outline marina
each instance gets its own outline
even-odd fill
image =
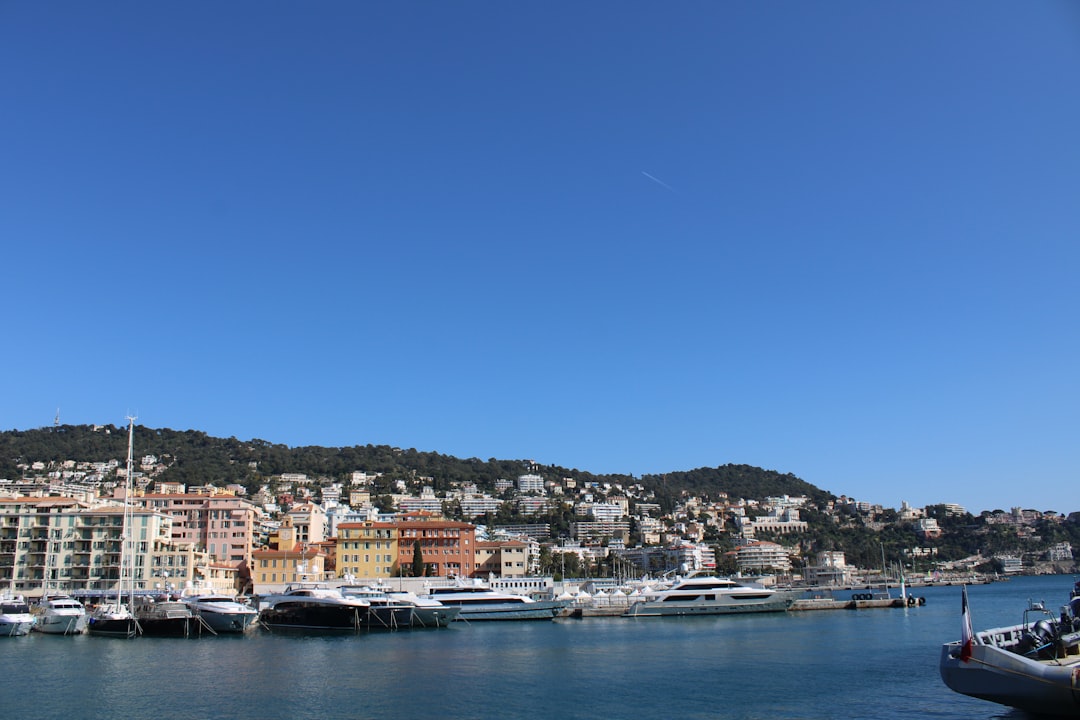
[[[5,712],[15,716],[77,716],[166,714],[179,720],[212,717],[256,718],[277,717],[359,718],[444,716],[479,719],[534,719],[538,710],[572,720],[600,717],[763,718],[841,718],[970,720],[1002,717],[1002,707],[952,692],[937,674],[941,644],[959,637],[961,587],[922,588],[927,604],[884,610],[833,612],[779,612],[634,621],[618,617],[511,623],[453,623],[443,630],[305,635],[259,631],[191,640],[142,637],[130,642],[82,635],[66,638],[38,634],[1,640],[0,669],[10,686],[22,689],[5,700]],[[1058,599],[1073,585],[1071,576],[1025,578],[969,588],[971,605],[982,627],[1005,626],[1031,598]]]

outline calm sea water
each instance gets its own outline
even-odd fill
[[[590,619],[544,622],[456,624],[448,629],[330,637],[293,637],[257,632],[241,638],[215,637],[194,640],[32,636],[0,639],[3,717],[47,718],[159,717],[182,720],[193,718],[472,718],[477,719],[558,718],[562,720],[609,718],[793,718],[1026,718],[1022,713],[951,693],[940,681],[937,666],[940,644],[959,637],[960,587],[915,589],[928,603],[916,608],[827,611],[684,619]],[[979,628],[1017,623],[1029,597],[1056,608],[1066,600],[1073,577],[1021,578],[969,589],[974,625]]]

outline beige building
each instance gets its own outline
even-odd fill
[[[117,504],[93,506],[68,498],[19,498],[0,498],[0,589],[36,597],[48,591],[59,591],[85,596],[99,596],[117,591],[121,576],[121,556],[126,557],[124,577],[132,576],[134,590],[177,588],[200,579],[209,559],[192,544],[172,539],[172,517],[145,508],[133,508],[127,543],[123,548],[124,506]]]
[[[476,550],[475,577],[485,577],[492,576],[506,578],[516,578],[528,576],[529,560],[529,547],[526,542],[512,541],[476,542]]]
[[[357,578],[385,578],[392,577],[397,567],[398,557],[398,527],[392,523],[367,521],[354,523],[339,523],[336,550],[336,571],[339,577],[350,576]]]

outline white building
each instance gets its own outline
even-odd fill
[[[528,493],[533,492],[540,493],[544,493],[544,482],[542,476],[533,474],[526,474],[518,477],[517,481],[518,487],[518,491],[522,493]]]

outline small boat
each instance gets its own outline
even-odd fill
[[[510,620],[551,620],[560,614],[567,605],[565,600],[535,600],[529,597],[496,591],[477,580],[474,584],[459,583],[451,586],[430,587],[428,597],[447,606],[459,608],[458,620],[477,621]]]
[[[1078,583],[1070,603],[1061,608],[1060,616],[1050,612],[1042,602],[1029,602],[1021,624],[972,632],[966,586],[962,589],[961,640],[944,644],[941,650],[939,669],[943,682],[955,692],[1037,714],[1080,717],[1080,583]]]
[[[137,621],[130,611],[127,605],[116,602],[103,604],[93,608],[89,614],[87,625],[87,632],[92,635],[111,637],[133,638],[140,634],[140,628]]]
[[[181,598],[193,615],[203,623],[213,633],[242,633],[251,627],[258,616],[258,611],[246,604],[237,601],[235,597],[227,594],[217,593],[204,589],[191,591],[185,590]]]
[[[800,593],[792,591],[780,591],[752,584],[739,582],[731,578],[706,575],[692,575],[677,582],[667,590],[645,593],[646,599],[635,602],[622,614],[626,617],[714,615],[759,612],[782,612],[789,608]]]
[[[348,631],[355,632],[364,629],[369,605],[366,600],[359,598],[347,598],[338,590],[316,583],[302,583],[295,586],[290,586],[282,593],[259,597],[259,623],[269,629],[312,631]]]
[[[136,599],[134,614],[144,636],[155,637],[189,637],[197,625],[197,621],[187,604],[178,600],[172,600],[168,596],[159,598],[143,597]]]
[[[73,598],[65,594],[51,594],[43,597],[33,610],[36,618],[35,631],[50,634],[70,635],[83,633],[86,629],[88,621],[88,615],[82,604]]]
[[[444,604],[429,597],[425,598],[408,591],[386,590],[387,595],[396,601],[407,604],[412,605],[412,627],[440,628],[447,627],[460,616],[461,608]]]
[[[35,617],[30,613],[30,608],[23,596],[6,593],[0,597],[0,636],[21,636],[29,634],[35,623]]]

